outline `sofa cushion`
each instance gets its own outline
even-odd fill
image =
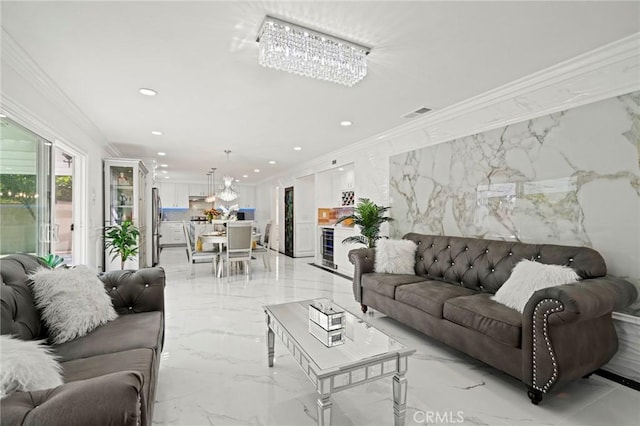
[[[489,294],[478,294],[470,296],[463,296],[447,300],[444,305],[443,315],[445,319],[465,327],[475,330],[504,344],[516,347],[521,347],[522,321],[522,315],[517,311],[491,299]]]
[[[144,400],[143,405],[147,408],[142,410],[142,424],[151,424],[146,419],[150,412],[153,402],[148,400],[150,396],[155,394],[155,389],[156,381],[155,376],[156,372],[154,366],[156,362],[156,354],[154,350],[150,349],[136,349],[125,351],[93,356],[91,357],[73,360],[61,363],[63,370],[63,375],[65,383],[81,380],[89,379],[117,372],[132,371],[139,373],[143,376],[143,390]]]
[[[156,352],[160,351],[163,331],[162,312],[145,312],[132,315],[122,315],[110,322],[97,328],[86,336],[58,345],[53,346],[54,353],[64,361],[89,357],[97,355],[142,348],[150,348]]]
[[[0,338],[0,358],[1,362],[0,379],[0,398],[17,391],[27,392],[54,388],[62,384],[61,368],[49,348],[41,341],[29,341],[3,334]]]
[[[48,329],[52,343],[59,344],[84,336],[99,326],[117,318],[110,296],[106,292],[103,284],[93,269],[85,265],[79,265],[74,268],[66,268],[51,269],[44,267],[30,275],[32,280],[31,285],[35,302]]]
[[[427,281],[417,283],[402,285],[397,288],[395,296],[396,300],[419,309],[438,318],[443,318],[443,306],[445,301],[452,298],[476,294],[474,290],[437,281]]]
[[[412,274],[396,274],[374,273],[367,273],[362,276],[361,284],[364,289],[378,293],[390,298],[395,298],[396,287],[401,285],[424,281],[423,277]]]
[[[401,274],[415,274],[414,265],[415,267],[415,254],[417,246],[412,240],[406,240],[381,239],[376,242],[374,267],[376,272],[382,273]]]

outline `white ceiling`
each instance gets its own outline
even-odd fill
[[[170,180],[206,180],[205,174],[212,166],[223,172],[231,172],[244,183],[256,183],[310,159],[408,122],[401,116],[422,106],[441,109],[560,62],[640,31],[640,2],[426,2],[374,1],[308,2],[182,1],[104,2],[1,2],[2,26],[125,157],[157,158],[156,152],[165,150]],[[368,74],[363,81],[351,88],[260,67],[257,63],[256,33],[267,13],[372,47]],[[138,94],[139,87],[153,88],[160,94],[151,98]],[[355,123],[347,128],[339,126],[341,119]],[[151,136],[153,129],[165,132],[163,136]],[[228,162],[224,149],[233,150]],[[303,146],[303,150],[295,153],[293,146]]]

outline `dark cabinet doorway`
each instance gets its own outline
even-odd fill
[[[285,236],[284,234],[285,243],[284,252],[286,256],[294,257],[294,187],[286,187],[284,193],[284,216]]]

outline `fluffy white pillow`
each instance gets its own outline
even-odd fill
[[[415,274],[415,254],[417,246],[412,240],[401,240],[381,239],[376,242],[374,267],[376,272],[382,273],[401,274]]]
[[[493,300],[515,309],[523,313],[526,304],[535,291],[546,288],[571,283],[580,280],[580,276],[571,268],[566,266],[544,264],[524,259],[515,265],[511,274],[507,281],[503,284],[493,297]]]
[[[56,344],[63,343],[85,335],[99,326],[117,318],[112,302],[97,274],[87,266],[80,265],[70,269],[40,269],[31,275],[33,292],[36,305],[41,312],[41,316],[50,331],[51,341]]]
[[[27,341],[7,335],[0,335],[0,342],[0,399],[16,391],[33,391],[53,388],[63,384],[61,376],[61,368],[47,346],[41,341]]]

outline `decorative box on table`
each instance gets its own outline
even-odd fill
[[[309,306],[309,319],[320,326],[320,327],[326,331],[332,331],[345,327],[345,311],[335,311],[330,301],[320,300],[315,300]]]
[[[313,321],[309,319],[309,333],[319,340],[325,345],[329,347],[340,345],[345,343],[346,329],[344,328],[328,331],[324,329],[319,325]]]

